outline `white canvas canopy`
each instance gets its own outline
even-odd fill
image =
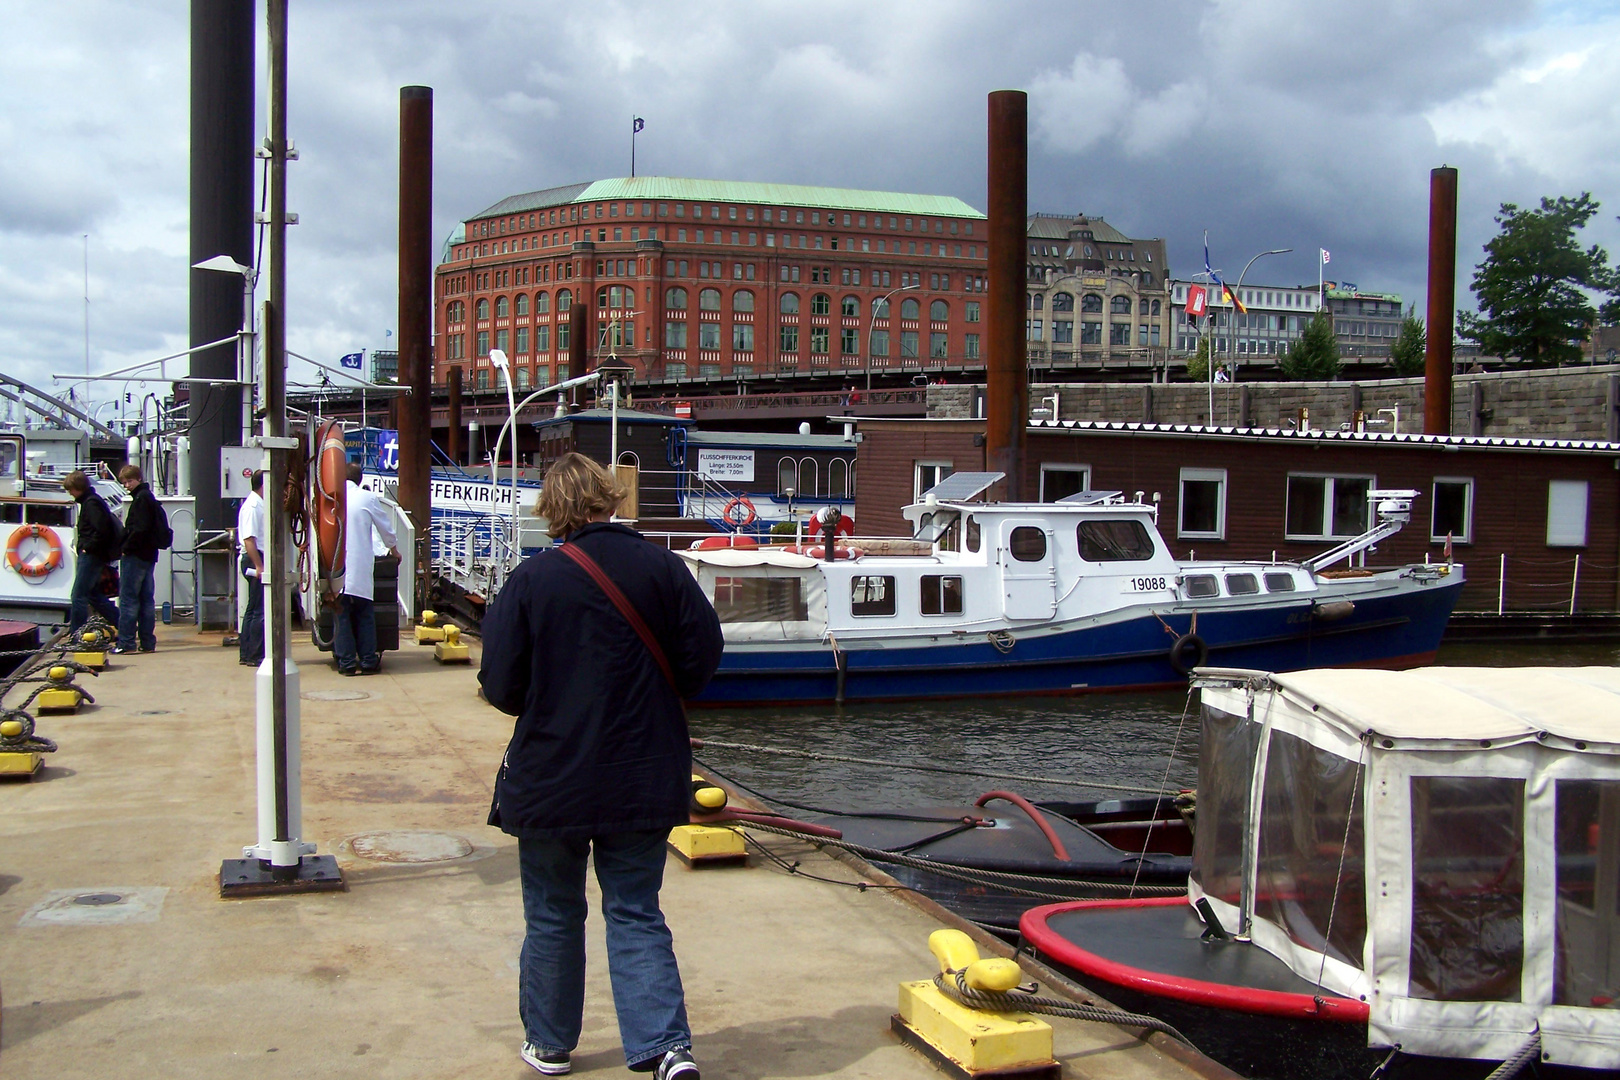
[[[718,613],[727,641],[789,642],[820,641],[827,619],[826,584],[815,559],[769,547],[753,549],[721,548],[679,551]]]
[[[1620,1069],[1620,808],[1620,671],[1610,668],[1429,669],[1410,671],[1315,670],[1287,674],[1202,670],[1204,724],[1192,900],[1206,896],[1226,929],[1237,930],[1331,993],[1369,1002],[1369,1044],[1451,1057],[1507,1058],[1539,1031],[1545,1061],[1595,1068]]]

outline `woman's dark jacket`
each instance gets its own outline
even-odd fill
[[[79,509],[76,525],[76,552],[83,554],[89,554],[105,561],[117,560],[121,552],[122,531],[118,522],[100,495],[93,490],[88,490],[75,496]]]
[[[515,836],[575,837],[626,831],[666,829],[688,821],[691,755],[682,698],[700,693],[718,667],[724,645],[718,617],[683,560],[621,525],[593,522],[567,538],[594,559],[627,596],[663,648],[679,688],[672,688],[641,638],[586,571],[558,551],[541,552],[525,561],[509,578],[482,622],[483,656],[479,679],[488,703],[518,718],[496,782],[490,823]]]
[[[159,524],[162,518],[162,510],[148,484],[143,482],[132,492],[132,501],[125,517],[124,528],[125,532],[122,554],[135,557],[147,562],[156,563],[159,551]]]

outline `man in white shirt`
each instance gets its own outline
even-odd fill
[[[238,638],[240,664],[258,666],[264,658],[263,594],[263,577],[266,551],[266,506],[262,493],[265,470],[255,470],[250,479],[251,493],[240,506],[237,522],[238,541],[241,549],[240,569],[247,594],[247,601]]]
[[[397,540],[388,512],[376,495],[358,484],[363,474],[360,465],[350,464],[346,489],[345,564],[343,589],[334,618],[333,651],[340,673],[345,675],[374,674],[380,670],[374,615],[374,581],[375,537],[380,539],[388,554],[398,558]]]

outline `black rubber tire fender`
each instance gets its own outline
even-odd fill
[[[1195,634],[1187,633],[1177,638],[1170,648],[1168,656],[1170,664],[1179,674],[1186,675],[1190,674],[1194,668],[1206,665],[1209,657],[1209,648],[1202,638]]]

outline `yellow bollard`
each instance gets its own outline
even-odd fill
[[[1042,1020],[1024,1012],[987,1012],[959,1005],[929,980],[900,983],[899,1010],[890,1023],[901,1039],[957,1077],[972,1077],[988,1073],[998,1076],[1059,1077],[1059,1067],[1053,1056],[1052,1028]],[[952,978],[960,970],[969,988],[993,992],[1010,990],[1018,984],[1022,972],[1014,962],[1003,958],[980,959],[975,942],[960,930],[935,930],[928,942],[943,974]]]
[[[433,644],[444,641],[447,627],[440,625],[440,617],[436,611],[424,610],[421,615],[421,623],[414,628],[416,642],[418,645]]]
[[[460,641],[461,632],[459,627],[451,624],[444,628],[442,641],[435,645],[435,659],[442,664],[451,664],[470,663],[470,647]]]

